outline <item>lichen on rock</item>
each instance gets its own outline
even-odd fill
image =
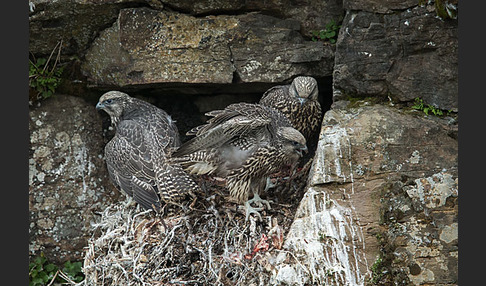
[[[29,112],[30,118],[30,131],[29,182],[29,203],[30,221],[29,230],[30,236],[29,255],[37,255],[42,251],[51,261],[61,263],[67,260],[80,260],[83,254],[82,250],[87,239],[87,230],[96,217],[95,213],[118,198],[119,194],[109,183],[103,160],[99,156],[103,151],[103,141],[101,127],[94,107],[78,97],[68,96],[59,94],[42,102],[41,107],[35,107]]]

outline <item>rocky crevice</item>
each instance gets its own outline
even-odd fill
[[[94,111],[94,104],[101,93],[110,89],[118,89],[155,104],[173,116],[182,133],[204,121],[204,113],[240,101],[256,102],[264,91],[275,85],[287,83],[297,75],[311,75],[318,80],[324,115],[321,132],[306,190],[283,244],[286,254],[277,257],[269,280],[294,285],[314,283],[365,285],[395,284],[400,285],[457,285],[457,220],[458,198],[457,160],[457,20],[439,18],[431,3],[420,5],[415,1],[388,1],[384,3],[372,0],[332,1],[299,1],[299,6],[291,1],[128,1],[38,1],[35,11],[30,14],[30,51],[37,56],[48,55],[59,39],[63,38],[65,57],[78,56],[83,88],[76,96],[57,95],[30,110],[29,196],[31,255],[43,251],[53,260],[82,259],[82,244],[88,237],[89,222],[96,220],[96,213],[119,198],[119,193],[110,187],[101,153],[108,137],[103,137],[100,117]],[[325,24],[344,16],[336,45],[309,41],[309,30],[324,28]],[[453,111],[448,115],[436,117],[409,108],[417,96],[438,109]]]

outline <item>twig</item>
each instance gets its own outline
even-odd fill
[[[49,286],[53,284],[60,271],[61,270],[57,270],[55,274],[50,282],[47,286]]]
[[[61,44],[62,40],[60,41],[59,41],[51,52],[49,57],[47,61],[44,66],[43,70],[41,71],[45,72],[46,69],[55,51],[57,47]],[[49,72],[52,72],[53,71],[57,62],[57,58],[56,57],[56,62],[54,63],[53,70]],[[60,54],[60,49],[62,48],[59,48],[59,52]]]

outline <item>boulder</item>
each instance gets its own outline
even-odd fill
[[[229,44],[238,79],[244,82],[283,82],[299,74],[306,74],[318,77],[330,76],[332,73],[334,53],[334,46],[324,45],[320,42],[306,41],[299,32],[300,26],[299,20],[282,20],[277,18],[256,13],[238,16],[238,27]]]
[[[243,14],[253,11],[257,11],[283,19],[289,19],[298,20],[301,24],[300,28],[303,35],[310,35],[310,31],[322,29],[332,20],[339,22],[342,18],[344,14],[342,1],[321,1],[303,0],[299,1],[283,0],[260,1],[254,0],[205,0],[201,1],[197,0],[185,0],[181,1],[175,0],[167,0],[163,2],[169,7],[171,7],[179,11],[183,11],[192,15]]]
[[[293,254],[283,253],[279,256],[274,281],[291,285],[301,285],[306,283],[350,285],[363,285],[372,280],[383,283],[393,281],[401,286],[411,282],[416,286],[433,282],[442,285],[451,285],[457,281],[457,143],[455,135],[457,128],[453,120],[425,116],[421,113],[380,105],[372,105],[354,108],[332,109],[325,114],[318,147],[311,170],[307,190],[296,212],[295,219],[285,239],[284,249]]]
[[[197,83],[230,84],[236,82],[282,82],[300,74],[310,74],[317,77],[331,76],[334,55],[333,46],[324,45],[320,42],[306,41],[299,32],[300,24],[295,20],[284,20],[256,13],[232,16],[227,15],[196,17],[174,12],[160,11],[147,8],[122,9],[115,24],[101,33],[88,50],[82,70],[91,85],[101,87],[150,85],[173,82],[184,83]]]
[[[236,27],[236,22],[227,16],[197,18],[178,13],[162,12],[146,8],[135,8],[133,9],[122,9],[115,24],[101,33],[89,49],[82,69],[91,84],[95,86],[120,86],[150,84],[166,82],[203,83],[231,83],[234,70],[230,61],[231,56],[224,37],[225,31]]]
[[[29,162],[29,211],[30,217],[29,234],[30,238],[29,247],[29,256],[36,256],[42,251],[50,261],[61,263],[68,260],[76,261],[82,259],[87,238],[91,236],[89,232],[90,224],[95,221],[98,212],[119,199],[120,194],[110,183],[103,158],[104,143],[101,120],[92,104],[87,103],[79,97],[57,94],[42,102],[40,107],[32,108],[29,114],[30,143]]]
[[[37,55],[48,56],[62,39],[62,55],[68,58],[74,55],[81,56],[91,43],[100,31],[111,25],[117,19],[119,8],[137,5],[148,1],[140,0],[98,0],[94,1],[72,0],[59,0],[55,1],[47,0],[29,0],[30,7],[29,20],[29,52]]]
[[[343,6],[345,10],[357,10],[370,12],[383,14],[386,13],[391,14],[398,10],[403,10],[417,6],[418,2],[414,0],[384,0],[386,1],[380,0],[343,0]]]
[[[441,109],[457,111],[458,105],[458,37],[457,20],[444,20],[437,16],[436,11],[429,11],[428,7],[417,6],[390,14],[381,14],[364,11],[348,10],[344,19],[336,47],[336,53],[334,71],[334,97],[335,101],[351,96],[374,96],[389,97],[396,101],[411,101],[417,97],[421,98],[427,103]]]

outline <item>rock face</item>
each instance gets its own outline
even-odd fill
[[[90,225],[96,218],[96,213],[119,198],[120,194],[114,189],[109,181],[102,155],[104,146],[101,127],[101,121],[94,107],[78,97],[58,95],[46,100],[41,106],[30,111],[29,128],[30,132],[29,181],[29,206],[30,218],[29,233],[30,237],[29,252],[32,256],[42,251],[50,261],[62,263],[67,260],[81,260],[87,239],[90,235],[89,231]]]
[[[399,101],[410,101],[417,97],[421,97],[424,101],[441,109],[457,111],[458,93],[458,51],[457,20],[443,20],[437,16],[436,12],[425,7],[417,6],[391,14],[381,14],[364,11],[348,10],[344,19],[337,43],[334,73],[333,72],[335,101],[350,96],[387,96]],[[364,6],[357,4],[365,1],[353,1],[349,4],[349,10]],[[401,7],[406,9],[408,4]]]
[[[201,120],[197,112],[223,108],[232,101],[255,98],[271,86],[288,82],[297,75],[309,75],[317,78],[321,86],[332,79],[332,108],[325,113],[318,146],[304,195],[284,242],[283,251],[272,260],[272,273],[262,272],[273,284],[386,285],[457,285],[458,229],[457,118],[458,104],[458,22],[454,16],[444,17],[434,1],[405,1],[347,0],[343,1],[279,0],[262,1],[224,0],[183,1],[123,0],[61,0],[55,1],[31,0],[33,9],[29,16],[30,50],[35,56],[47,56],[62,38],[64,59],[78,58],[82,84],[94,93],[102,89],[129,89],[136,94],[167,106],[186,131],[195,126],[184,113]],[[96,213],[120,197],[109,181],[102,156],[104,141],[101,121],[93,106],[76,97],[57,94],[30,111],[29,203],[30,219],[30,255],[36,255],[42,250],[52,261],[80,260]],[[341,24],[336,45],[310,41],[310,31],[323,29],[332,19]],[[439,109],[453,111],[452,116],[427,116],[406,106],[417,97]],[[158,95],[173,92],[188,104],[182,105]],[[451,0],[447,9],[458,3]]]
[[[99,31],[110,25],[116,18],[120,8],[141,3],[146,1],[126,1],[100,0],[96,1],[68,0],[51,1],[49,0],[28,0],[33,5],[29,14],[29,51],[37,55],[49,55],[56,45],[62,40],[63,44],[62,50],[64,55],[76,55],[80,56],[89,46]]]
[[[101,33],[100,37],[96,39],[86,55],[83,71],[92,86],[129,86],[176,82],[185,83],[207,83],[230,84],[234,82],[283,82],[298,74],[311,74],[319,77],[332,75],[333,47],[324,46],[319,42],[306,41],[299,32],[300,24],[295,20],[282,20],[274,17],[253,13],[236,16],[213,16],[197,17],[166,11],[159,11],[147,8],[134,8],[122,9],[115,24]]]
[[[398,10],[403,10],[417,6],[417,1],[413,0],[404,0],[406,1],[398,0],[387,0],[383,1],[371,0],[345,0],[343,5],[346,10],[358,10],[376,13],[385,14],[391,14]]]
[[[94,1],[72,0],[29,0],[31,10],[29,14],[29,31],[30,35],[29,50],[36,55],[40,54],[48,55],[56,45],[59,40],[63,39],[65,54],[83,56],[86,50],[101,31],[113,24],[117,17],[120,9],[126,8],[149,7],[156,10],[173,9],[177,14],[194,16],[217,15],[226,14],[230,15],[241,14],[257,11],[283,19],[293,19],[301,23],[299,28],[303,35],[308,36],[312,30],[323,29],[331,19],[338,21],[343,18],[344,12],[341,1],[322,1],[318,3],[310,0],[293,1],[287,0],[258,1],[228,0],[205,0],[201,1],[189,0],[178,1],[170,0],[161,1],[153,0],[98,0]]]
[[[323,283],[345,285],[363,285],[370,282],[400,285],[421,285],[429,283],[444,285],[454,285],[457,281],[457,141],[454,134],[456,126],[445,119],[429,118],[417,112],[404,111],[381,105],[375,105],[356,108],[334,109],[327,112],[324,117],[318,148],[309,180],[308,189],[297,211],[294,222],[286,238],[284,248],[294,254],[280,256],[281,264],[274,280],[300,286],[304,283]],[[381,273],[386,269],[389,276]],[[374,264],[375,272],[370,271]]]
[[[163,2],[168,6],[180,11],[185,11],[190,14],[195,15],[220,14],[241,14],[252,11],[258,11],[281,18],[292,18],[301,22],[301,32],[306,35],[312,30],[323,29],[328,22],[332,19],[338,21],[344,13],[342,5],[342,1],[322,1],[302,0],[298,1],[284,0],[259,1],[257,0],[185,0],[181,1],[173,0],[168,0]]]

